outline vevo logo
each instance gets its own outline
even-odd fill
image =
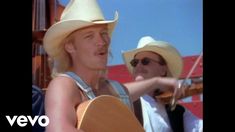
[[[26,126],[28,123],[29,122],[33,127],[36,122],[37,121],[40,126],[45,127],[49,124],[49,119],[48,117],[44,115],[39,117],[40,116],[36,116],[33,118],[30,116],[26,116],[22,115],[18,116],[13,116],[11,119],[11,117],[7,115],[6,117],[10,125],[11,125],[12,127],[15,122],[16,121],[19,126],[22,127]]]

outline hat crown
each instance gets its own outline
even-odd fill
[[[104,20],[104,17],[102,12],[96,0],[70,0],[70,1],[64,10],[62,14],[60,19],[61,21],[68,20],[81,20],[91,22],[95,21]]]
[[[150,36],[145,36],[141,38],[138,43],[137,48],[137,49],[142,48],[146,46],[156,46],[164,48],[167,48],[172,50],[176,50],[175,48],[171,46],[168,42],[156,40]]]
[[[146,37],[142,37],[139,41],[137,47],[137,48],[141,48],[149,44],[149,43],[156,42],[156,40],[149,36],[144,36]]]

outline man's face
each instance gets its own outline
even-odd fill
[[[134,59],[138,60],[138,62],[134,68],[133,66],[133,75],[135,79],[140,78],[146,79],[158,76],[165,76],[167,72],[167,67],[166,65],[162,65],[158,62],[160,62],[160,56],[157,54],[153,52],[147,51],[142,51],[144,52],[140,52],[135,55]],[[142,64],[141,62],[142,60]]]
[[[74,52],[70,52],[71,54],[75,59],[73,63],[75,63],[79,65],[79,66],[83,66],[90,69],[98,70],[105,69],[107,64],[108,54],[108,50],[110,43],[110,38],[108,32],[107,25],[96,25],[81,29],[76,31],[72,34],[74,39],[73,42],[73,46]]]

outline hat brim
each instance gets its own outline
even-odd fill
[[[109,35],[111,36],[114,28],[117,22],[118,18],[118,16],[116,12],[114,20],[98,21],[91,22],[79,20],[71,20],[61,21],[57,23],[50,27],[44,36],[43,42],[44,48],[48,55],[53,58],[54,57],[58,56],[59,52],[60,54],[59,46],[62,41],[70,34],[74,31],[82,28],[94,25],[103,24],[107,24],[108,26]]]
[[[183,66],[183,62],[181,57],[176,50],[176,52],[170,52],[168,48],[149,44],[150,45],[144,46],[144,47],[133,50],[127,51],[122,53],[124,61],[130,73],[134,72],[133,71],[133,68],[130,63],[130,62],[134,57],[137,53],[145,51],[151,51],[156,53],[162,56],[165,60],[167,64],[168,68],[170,72],[170,73],[167,74],[167,76],[176,77],[174,78],[179,78],[180,75],[182,71]]]

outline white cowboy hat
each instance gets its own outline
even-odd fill
[[[115,26],[118,19],[118,14],[116,11],[114,20],[105,20],[105,19],[99,6],[96,0],[70,0],[70,1],[64,10],[61,16],[60,21],[51,26],[45,34],[43,41],[45,50],[50,57],[54,58],[60,55],[61,49],[60,45],[62,41],[63,40],[71,33],[76,30],[89,26],[97,24],[108,24],[108,28],[110,36]]]
[[[153,38],[149,36],[145,36],[140,39],[138,45],[136,49],[128,51],[122,53],[124,61],[130,73],[134,72],[133,71],[133,68],[130,63],[130,62],[134,57],[137,53],[144,51],[151,51],[161,55],[166,62],[170,73],[167,74],[167,76],[172,77],[178,78],[181,74],[183,66],[183,61],[178,51],[168,43],[163,41],[157,41],[153,39]]]

